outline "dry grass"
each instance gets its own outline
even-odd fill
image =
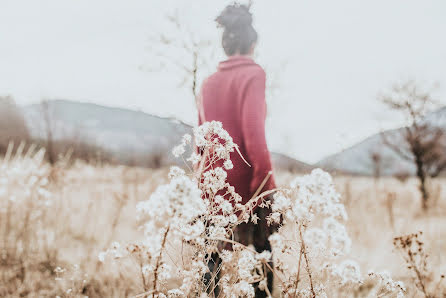
[[[144,291],[137,265],[129,263],[123,265],[103,264],[98,261],[97,254],[108,248],[113,241],[127,242],[141,238],[135,208],[137,202],[147,199],[157,186],[167,179],[167,169],[157,170],[79,164],[69,169],[53,169],[48,187],[52,194],[52,205],[45,207],[37,206],[32,194],[20,205],[8,206],[8,200],[0,200],[0,247],[1,251],[0,266],[0,297],[28,296],[33,297],[75,297],[79,296],[100,297],[123,297],[135,295]],[[403,183],[393,178],[384,178],[377,182],[370,178],[336,177],[336,184],[343,197],[349,216],[348,229],[353,241],[353,258],[360,263],[363,269],[389,270],[394,280],[403,280],[408,287],[408,297],[424,297],[412,281],[411,270],[407,268],[402,255],[392,245],[395,236],[423,231],[424,248],[428,256],[428,282],[441,298],[441,288],[432,286],[441,274],[446,272],[446,261],[444,257],[446,250],[446,189],[444,180],[435,180],[435,204],[427,214],[421,212],[415,179]],[[288,173],[280,173],[276,179],[282,184],[287,184],[291,177]],[[23,223],[29,217],[28,226]]]

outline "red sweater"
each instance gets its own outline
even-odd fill
[[[202,88],[200,104],[201,116],[199,120],[200,125],[204,121],[221,121],[224,129],[230,134],[234,141],[238,145],[242,155],[250,163],[250,167],[244,162],[237,152],[231,153],[231,159],[234,165],[233,169],[227,171],[228,175],[228,181],[243,198],[243,203],[247,202],[259,187],[272,168],[271,159],[265,137],[265,121],[266,115],[265,86],[266,76],[264,70],[250,58],[242,56],[234,56],[219,64],[218,70],[205,81]],[[262,191],[269,190],[275,188],[274,176],[271,176]]]

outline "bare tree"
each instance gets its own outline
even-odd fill
[[[166,63],[169,67],[173,67],[182,74],[182,80],[179,85],[182,87],[187,86],[196,102],[198,98],[199,92],[198,88],[199,76],[201,71],[209,66],[211,61],[215,56],[215,52],[211,46],[213,42],[211,40],[204,38],[188,27],[186,23],[180,18],[180,14],[177,9],[174,13],[165,15],[169,26],[173,27],[174,35],[168,35],[161,33],[150,38],[150,43],[149,50],[159,58],[162,63]],[[153,65],[148,69],[154,72],[155,69]],[[166,66],[161,64],[161,67]]]
[[[371,151],[370,156],[372,162],[373,170],[373,174],[375,181],[378,181],[382,174],[382,157],[380,153],[378,152],[372,152]]]
[[[23,141],[28,142],[30,139],[30,137],[26,123],[22,113],[19,107],[18,108],[11,96],[0,96],[0,154],[5,153],[10,142],[19,143]]]
[[[426,186],[427,179],[438,176],[446,167],[446,137],[444,129],[428,122],[425,116],[434,110],[438,106],[432,98],[429,91],[422,90],[413,80],[400,84],[395,84],[389,92],[380,96],[379,99],[391,109],[404,115],[408,121],[407,126],[399,130],[393,139],[386,133],[382,133],[382,139],[385,145],[396,153],[400,157],[414,164],[416,171],[416,175],[419,181],[419,188],[422,198],[422,208],[427,211],[428,207],[429,193]]]
[[[372,173],[374,180],[374,191],[375,197],[376,199],[379,195],[380,191],[379,187],[380,185],[380,179],[384,174],[384,169],[390,165],[390,161],[389,158],[380,151],[379,148],[375,148],[369,151],[369,160],[368,158],[365,162],[366,167],[372,169]]]
[[[44,127],[45,139],[45,145],[48,161],[52,165],[56,164],[57,159],[57,154],[55,151],[54,141],[55,121],[50,104],[48,100],[42,100],[40,106],[40,110],[42,117]]]
[[[370,150],[368,154],[369,154],[369,160],[367,160],[365,164],[366,166],[371,168],[372,170],[372,174],[376,182],[377,181],[384,175],[385,175],[385,170],[386,168],[391,166],[392,164],[392,160],[379,149],[381,148],[375,148],[371,150]]]

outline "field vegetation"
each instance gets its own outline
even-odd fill
[[[254,220],[251,207],[238,205],[239,197],[229,189],[228,195],[233,204],[225,204],[217,192],[225,186],[225,172],[231,170],[228,153],[236,153],[236,146],[215,122],[195,131],[195,135],[183,138],[181,145],[173,150],[180,156],[193,138],[203,149],[203,154],[217,154],[211,159],[225,161],[222,168],[198,167],[201,182],[197,184],[196,175],[188,167],[157,170],[62,159],[51,165],[44,157],[44,152],[33,146],[10,147],[0,162],[0,297],[166,297],[212,297],[211,289],[215,284],[205,282],[205,276],[215,277],[217,272],[206,272],[210,253],[219,253],[223,261],[217,270],[220,275],[220,297],[253,297],[254,286],[263,287],[268,269],[274,272],[275,288],[271,295],[277,297],[441,297],[446,294],[444,253],[446,249],[446,217],[445,182],[443,178],[429,179],[430,205],[428,211],[420,209],[420,196],[416,178],[379,178],[340,176],[334,178],[320,169],[300,175],[282,172],[276,174],[279,185],[272,207],[263,202],[262,207],[271,207],[273,211],[269,221],[281,224],[279,231],[270,238],[273,252],[256,252],[251,248],[234,243],[232,232],[242,221]],[[200,159],[196,156],[190,156],[190,168]],[[226,142],[217,144],[213,140],[217,136]],[[233,250],[227,250],[226,242],[233,245]],[[266,195],[262,194],[254,200],[262,200]]]

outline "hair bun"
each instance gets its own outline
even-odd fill
[[[252,26],[252,15],[249,11],[249,9],[246,5],[234,4],[226,7],[220,15],[216,18],[216,22],[220,25],[226,29],[230,31],[234,31],[242,29],[246,27]]]

